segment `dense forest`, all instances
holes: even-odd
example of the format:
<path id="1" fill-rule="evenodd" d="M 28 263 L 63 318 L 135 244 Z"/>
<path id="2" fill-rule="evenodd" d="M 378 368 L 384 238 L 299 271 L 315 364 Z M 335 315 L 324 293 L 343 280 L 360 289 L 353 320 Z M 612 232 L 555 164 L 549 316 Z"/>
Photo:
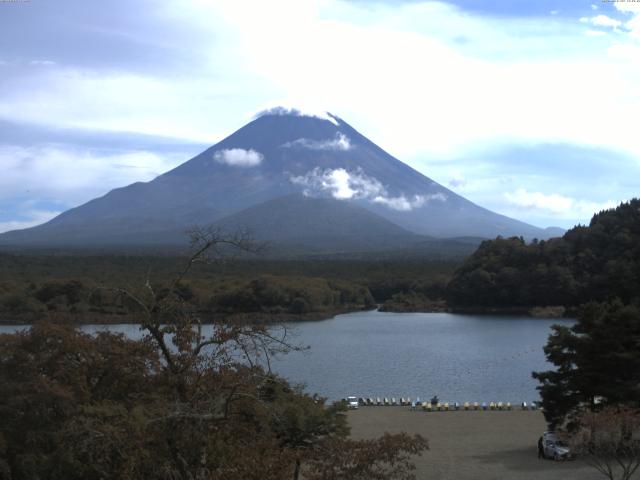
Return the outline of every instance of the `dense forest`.
<path id="1" fill-rule="evenodd" d="M 194 265 L 189 279 L 180 285 L 181 293 L 196 305 L 200 315 L 207 316 L 242 314 L 266 321 L 325 318 L 336 313 L 376 307 L 392 311 L 423 311 L 479 309 L 514 310 L 543 306 L 565 306 L 574 314 L 577 306 L 589 302 L 620 298 L 625 304 L 637 300 L 640 284 L 640 200 L 635 199 L 614 209 L 595 214 L 589 226 L 576 226 L 560 238 L 528 242 L 516 237 L 485 241 L 467 260 L 399 257 L 378 259 L 370 258 L 274 259 L 255 256 L 220 258 L 214 262 Z M 53 317 L 85 322 L 130 322 L 131 306 L 117 293 L 119 289 L 149 283 L 160 291 L 166 279 L 174 276 L 184 261 L 184 256 L 105 254 L 15 252 L 0 254 L 0 322 L 30 322 Z"/>
<path id="2" fill-rule="evenodd" d="M 192 302 L 203 317 L 243 313 L 257 320 L 269 321 L 324 318 L 340 312 L 374 308 L 377 303 L 399 310 L 403 309 L 402 300 L 410 299 L 413 306 L 444 297 L 446 283 L 460 262 L 455 260 L 403 259 L 355 260 L 351 259 L 293 260 L 274 260 L 238 256 L 194 265 L 189 277 L 179 287 L 184 298 Z M 149 282 L 157 290 L 164 288 L 167 280 L 174 277 L 186 260 L 183 256 L 156 256 L 104 254 L 95 255 L 36 253 L 0 253 L 0 322 L 35 322 L 45 318 L 68 319 L 80 322 L 133 322 L 132 306 L 118 291 L 123 288 L 135 287 Z"/>
<path id="3" fill-rule="evenodd" d="M 568 231 L 563 237 L 544 241 L 534 241 L 528 244 L 521 238 L 500 238 L 483 242 L 475 253 L 469 257 L 455 273 L 448 285 L 446 293 L 448 304 L 455 307 L 526 307 L 542 305 L 559 305 L 574 307 L 590 301 L 605 301 L 611 298 L 619 298 L 625 303 L 636 301 L 640 295 L 640 200 L 634 199 L 611 210 L 604 211 L 595 215 L 588 226 L 578 226 Z"/>

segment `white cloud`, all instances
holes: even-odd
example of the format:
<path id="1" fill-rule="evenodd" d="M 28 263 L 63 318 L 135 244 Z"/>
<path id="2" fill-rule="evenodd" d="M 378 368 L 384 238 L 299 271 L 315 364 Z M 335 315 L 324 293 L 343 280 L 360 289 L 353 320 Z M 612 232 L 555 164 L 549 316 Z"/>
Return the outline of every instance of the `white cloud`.
<path id="1" fill-rule="evenodd" d="M 555 194 L 546 195 L 539 192 L 530 192 L 525 189 L 519 189 L 515 192 L 511 193 L 505 193 L 505 198 L 512 204 L 522 208 L 531 209 L 533 208 L 545 210 L 557 214 L 563 214 L 570 210 L 573 202 L 571 198 L 565 197 L 561 195 Z"/>
<path id="2" fill-rule="evenodd" d="M 343 168 L 321 170 L 319 166 L 302 176 L 294 176 L 290 178 L 291 182 L 305 187 L 305 194 L 312 195 L 323 192 L 328 192 L 335 198 L 340 200 L 370 198 L 386 194 L 385 188 L 377 179 L 368 176 L 359 169 L 354 172 L 349 172 Z"/>
<path id="3" fill-rule="evenodd" d="M 631 45 L 623 43 L 617 43 L 612 46 L 609 50 L 609 54 L 613 57 L 618 59 L 632 63 L 640 63 L 640 45 Z"/>
<path id="4" fill-rule="evenodd" d="M 251 149 L 247 150 L 240 148 L 233 148 L 231 149 L 225 149 L 216 151 L 213 156 L 213 160 L 218 163 L 239 167 L 253 167 L 261 164 L 265 157 L 261 153 Z"/>
<path id="5" fill-rule="evenodd" d="M 281 105 L 270 107 L 265 109 L 261 109 L 258 113 L 254 115 L 254 119 L 266 115 L 291 115 L 313 117 L 328 121 L 337 126 L 339 125 L 337 118 L 328 112 L 320 109 L 316 109 L 308 107 L 302 108 L 300 106 L 292 107 L 285 107 Z"/>
<path id="6" fill-rule="evenodd" d="M 614 2 L 609 16 L 624 22 L 613 35 L 611 27 L 594 26 L 586 16 L 583 24 L 563 15 L 542 19 L 477 15 L 443 2 L 349 2 L 334 0 L 252 2 L 250 16 L 245 3 L 234 0 L 186 0 L 182 2 L 166 2 L 150 13 L 148 28 L 134 31 L 126 23 L 118 24 L 118 38 L 135 38 L 132 51 L 161 43 L 168 62 L 128 63 L 114 60 L 90 62 L 70 50 L 67 61 L 44 68 L 24 68 L 24 62 L 0 61 L 3 83 L 0 119 L 27 125 L 129 132 L 192 140 L 212 144 L 243 125 L 259 105 L 287 104 L 305 107 L 303 112 L 323 118 L 326 109 L 342 116 L 386 150 L 418 168 L 433 159 L 450 161 L 476 153 L 484 146 L 508 142 L 523 144 L 553 142 L 616 150 L 640 157 L 636 117 L 640 107 L 640 43 L 639 2 Z M 36 161 L 39 179 L 48 177 L 51 185 L 38 181 L 44 191 L 72 204 L 116 186 L 150 178 L 151 170 L 126 171 L 96 164 L 103 159 L 110 160 L 115 154 L 91 154 L 83 149 L 70 157 L 63 151 L 62 169 Z M 492 207 L 505 203 L 501 192 L 515 190 L 519 185 L 490 185 L 469 174 L 465 192 L 477 191 L 478 199 L 497 198 Z M 34 182 L 29 168 L 22 173 L 3 173 L 0 183 L 0 198 Z M 157 14 L 180 28 L 178 36 L 166 37 L 166 29 L 158 29 Z M 574 189 L 564 192 L 576 198 L 592 194 L 585 186 L 567 179 Z M 16 46 L 16 58 L 30 58 L 27 47 Z M 638 190 L 638 181 L 628 178 L 628 191 Z M 58 186 L 84 179 L 68 191 Z M 452 177 L 443 165 L 441 178 L 444 183 Z M 589 2 L 585 4 L 590 17 L 606 10 L 589 11 Z M 57 160 L 50 148 L 45 157 Z M 537 184 L 529 184 L 529 191 L 537 191 Z"/>
<path id="7" fill-rule="evenodd" d="M 460 173 L 456 173 L 449 181 L 448 183 L 451 187 L 456 188 L 465 187 L 463 186 L 467 185 L 467 180 Z"/>
<path id="8" fill-rule="evenodd" d="M 197 45 L 185 45 L 204 57 L 194 77 L 194 68 L 156 76 L 125 69 L 99 71 L 58 66 L 31 70 L 14 91 L 5 91 L 0 110 L 1 118 L 51 125 L 125 131 L 211 142 L 241 126 L 243 118 L 259 104 L 285 103 L 305 107 L 304 111 L 336 123 L 324 110 L 338 113 L 400 158 L 421 152 L 425 155 L 454 157 L 480 143 L 504 139 L 516 141 L 554 141 L 621 148 L 636 155 L 640 153 L 633 121 L 640 107 L 640 99 L 633 93 L 640 80 L 638 64 L 609 55 L 613 42 L 628 43 L 630 37 L 592 34 L 572 19 L 558 16 L 552 21 L 538 22 L 525 18 L 474 15 L 443 2 L 345 2 L 333 0 L 254 2 L 250 17 L 243 2 L 198 0 L 163 6 L 161 15 L 174 17 L 199 32 Z M 614 7 L 632 14 L 640 3 L 616 2 Z M 429 132 L 429 142 L 424 141 L 424 132 Z M 311 98 L 314 108 L 306 108 Z"/>
<path id="9" fill-rule="evenodd" d="M 396 197 L 385 197 L 381 196 L 375 197 L 372 201 L 375 203 L 383 204 L 394 210 L 403 211 L 409 211 L 423 206 L 430 201 L 434 201 L 445 202 L 447 198 L 443 193 L 435 193 L 437 194 L 423 195 L 415 195 L 409 199 L 403 195 Z"/>
<path id="10" fill-rule="evenodd" d="M 594 10 L 598 10 L 598 6 L 594 4 L 591 4 L 591 9 Z"/>
<path id="11" fill-rule="evenodd" d="M 180 139 L 201 143 L 215 143 L 220 137 L 211 133 L 212 117 L 210 112 L 218 108 L 221 101 L 218 97 L 227 89 L 207 79 L 173 77 L 161 78 L 124 71 L 108 71 L 102 72 L 54 65 L 43 69 L 38 68 L 30 69 L 30 75 L 21 79 L 20 88 L 3 90 L 3 100 L 0 104 L 0 118 L 14 122 L 41 125 L 60 128 L 134 133 Z"/>
<path id="12" fill-rule="evenodd" d="M 60 211 L 48 211 L 32 210 L 21 213 L 21 216 L 28 218 L 25 220 L 20 220 L 0 221 L 0 234 L 8 231 L 17 230 L 28 228 L 47 222 L 61 213 Z"/>
<path id="13" fill-rule="evenodd" d="M 363 192 L 357 187 L 364 185 L 365 188 L 369 187 L 368 180 L 365 180 L 361 177 L 352 179 L 347 171 L 343 169 L 336 169 L 325 173 L 321 184 L 323 188 L 331 190 L 333 196 L 337 199 L 349 199 L 361 196 Z M 355 185 L 357 181 L 360 185 Z"/>
<path id="14" fill-rule="evenodd" d="M 514 192 L 504 194 L 505 199 L 512 205 L 523 210 L 533 210 L 559 218 L 581 218 L 588 217 L 601 210 L 606 209 L 613 208 L 619 203 L 611 200 L 604 202 L 595 202 L 581 199 L 577 199 L 557 194 L 546 194 L 539 192 L 531 192 L 521 187 Z"/>
<path id="15" fill-rule="evenodd" d="M 56 62 L 49 60 L 33 60 L 29 62 L 30 67 L 31 66 L 51 66 L 56 65 Z"/>
<path id="16" fill-rule="evenodd" d="M 304 148 L 314 150 L 322 150 L 345 151 L 351 150 L 352 146 L 350 139 L 345 135 L 339 132 L 337 132 L 334 139 L 320 140 L 315 140 L 304 138 L 300 138 L 294 141 L 285 143 L 281 146 L 284 148 Z"/>
<path id="17" fill-rule="evenodd" d="M 589 19 L 590 23 L 596 26 L 609 27 L 616 29 L 622 25 L 622 21 L 614 19 L 606 15 L 600 14 Z"/>
<path id="18" fill-rule="evenodd" d="M 161 156 L 147 151 L 105 152 L 84 148 L 71 148 L 60 145 L 47 145 L 26 148 L 17 146 L 0 146 L 0 164 L 3 170 L 0 179 L 0 208 L 5 209 L 8 202 L 15 198 L 51 201 L 72 207 L 106 193 L 111 189 L 124 186 L 137 181 L 148 181 L 185 160 L 180 154 Z M 22 215 L 21 210 L 16 213 Z"/>
<path id="19" fill-rule="evenodd" d="M 622 12 L 626 14 L 630 14 L 631 16 L 630 20 L 626 21 L 624 24 L 625 29 L 626 29 L 631 37 L 635 39 L 640 39 L 640 2 L 615 2 L 614 5 L 617 10 Z"/>
<path id="20" fill-rule="evenodd" d="M 117 188 L 139 181 L 148 181 L 183 162 L 185 154 L 160 155 L 146 151 L 104 151 L 87 148 L 70 147 L 66 145 L 45 145 L 29 147 L 6 145 L 0 147 L 0 164 L 2 171 L 0 178 L 0 231 L 26 228 L 46 222 L 64 210 L 77 206 Z"/>
<path id="21" fill-rule="evenodd" d="M 640 10 L 635 12 L 631 19 L 624 24 L 625 27 L 629 33 L 631 37 L 637 40 L 640 40 Z M 635 5 L 640 5 L 639 3 Z"/>
<path id="22" fill-rule="evenodd" d="M 209 4 L 235 33 L 243 64 L 295 105 L 310 99 L 358 126 L 387 150 L 401 158 L 421 152 L 426 156 L 453 157 L 474 148 L 479 143 L 500 140 L 561 142 L 621 148 L 637 155 L 640 151 L 632 121 L 640 107 L 640 98 L 632 94 L 640 80 L 639 66 L 608 55 L 612 41 L 627 42 L 627 37 L 585 35 L 585 28 L 571 19 L 558 16 L 553 22 L 532 22 L 530 18 L 500 18 L 474 15 L 442 2 L 366 2 L 341 2 L 330 0 L 302 2 L 287 1 L 259 4 L 249 19 L 244 8 L 236 2 L 223 0 Z M 463 34 L 465 42 L 454 41 Z M 603 123 L 602 119 L 620 119 Z M 585 113 L 585 100 L 590 104 Z"/>
<path id="23" fill-rule="evenodd" d="M 320 168 L 316 168 L 302 176 L 295 176 L 290 178 L 292 183 L 303 186 L 305 195 L 311 196 L 327 192 L 334 198 L 340 200 L 363 199 L 376 203 L 385 205 L 393 210 L 407 211 L 424 206 L 428 201 L 446 201 L 446 195 L 439 193 L 424 195 L 415 195 L 409 198 L 403 194 L 395 197 L 389 195 L 386 189 L 380 181 L 373 177 L 368 176 L 360 169 L 350 172 L 342 168 L 321 170 Z"/>
<path id="24" fill-rule="evenodd" d="M 640 13 L 640 3 L 631 1 L 617 1 L 613 2 L 616 9 L 622 12 L 631 13 Z"/>
<path id="25" fill-rule="evenodd" d="M 437 192 L 439 193 L 432 194 L 425 196 L 424 195 L 425 201 L 437 201 L 444 202 L 448 199 L 447 195 L 441 192 Z"/>
<path id="26" fill-rule="evenodd" d="M 637 39 L 640 39 L 640 14 L 636 14 L 634 17 L 625 24 L 626 28 L 629 30 L 629 34 L 633 37 Z"/>

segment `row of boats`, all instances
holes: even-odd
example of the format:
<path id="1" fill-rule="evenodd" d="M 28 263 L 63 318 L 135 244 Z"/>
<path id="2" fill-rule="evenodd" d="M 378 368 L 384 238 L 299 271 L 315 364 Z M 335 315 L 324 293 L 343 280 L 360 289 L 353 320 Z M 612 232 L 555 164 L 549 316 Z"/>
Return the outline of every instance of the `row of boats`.
<path id="1" fill-rule="evenodd" d="M 461 403 L 457 402 L 421 401 L 419 397 L 415 399 L 402 397 L 398 398 L 394 397 L 348 397 L 344 400 L 350 408 L 357 408 L 360 406 L 408 406 L 414 409 L 421 409 L 425 411 L 488 410 L 512 410 L 516 408 L 523 410 L 537 410 L 541 409 L 540 403 L 536 401 L 529 402 L 523 401 L 518 406 L 514 405 L 510 402 L 467 402 Z"/>

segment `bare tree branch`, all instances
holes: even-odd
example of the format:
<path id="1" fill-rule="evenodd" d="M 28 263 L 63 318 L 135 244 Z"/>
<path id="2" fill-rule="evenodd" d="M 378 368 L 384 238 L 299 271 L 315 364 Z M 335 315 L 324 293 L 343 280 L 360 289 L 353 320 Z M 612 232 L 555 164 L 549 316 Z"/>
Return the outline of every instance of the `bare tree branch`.
<path id="1" fill-rule="evenodd" d="M 612 405 L 597 411 L 585 411 L 578 418 L 580 429 L 571 436 L 571 443 L 575 452 L 584 456 L 588 464 L 610 480 L 629 480 L 640 466 L 640 411 L 632 407 L 621 405 Z"/>

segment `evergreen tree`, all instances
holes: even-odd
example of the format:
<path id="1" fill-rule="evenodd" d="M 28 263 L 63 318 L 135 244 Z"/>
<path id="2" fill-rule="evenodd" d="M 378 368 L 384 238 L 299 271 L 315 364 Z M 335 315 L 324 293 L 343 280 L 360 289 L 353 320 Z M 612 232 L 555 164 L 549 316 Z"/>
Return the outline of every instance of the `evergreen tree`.
<path id="1" fill-rule="evenodd" d="M 589 303 L 583 307 L 577 323 L 571 327 L 555 326 L 544 350 L 548 360 L 556 366 L 555 370 L 533 373 L 533 377 L 539 380 L 541 384 L 538 388 L 541 393 L 545 416 L 552 427 L 562 423 L 566 420 L 573 421 L 575 415 L 581 411 L 583 406 L 591 407 L 623 404 L 640 407 L 640 308 L 632 305 L 624 305 L 619 299 L 606 303 Z"/>
<path id="2" fill-rule="evenodd" d="M 522 238 L 497 239 L 483 242 L 475 253 L 456 271 L 447 288 L 447 302 L 453 306 L 494 307 L 557 305 L 572 307 L 591 301 L 607 301 L 616 297 L 629 304 L 640 296 L 640 199 L 634 199 L 615 208 L 595 214 L 588 227 L 578 226 L 568 231 L 563 237 L 526 244 Z"/>

